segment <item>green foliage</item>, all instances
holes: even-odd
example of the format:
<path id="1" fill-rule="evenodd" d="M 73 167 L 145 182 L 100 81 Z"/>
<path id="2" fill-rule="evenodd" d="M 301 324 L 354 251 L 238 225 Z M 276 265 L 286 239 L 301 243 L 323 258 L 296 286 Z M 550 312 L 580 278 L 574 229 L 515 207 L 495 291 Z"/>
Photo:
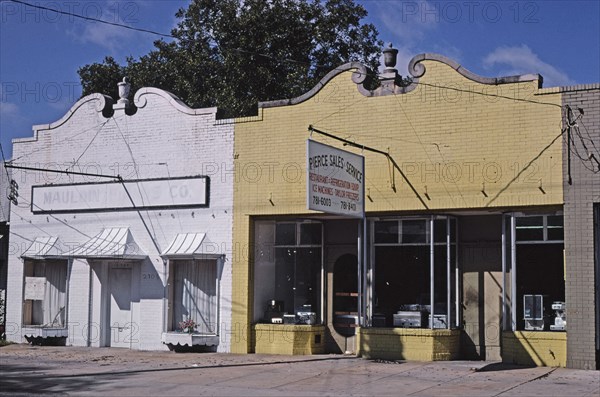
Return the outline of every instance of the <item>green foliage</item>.
<path id="1" fill-rule="evenodd" d="M 373 69 L 377 68 L 382 43 L 377 37 L 378 33 L 372 24 L 362 24 L 361 20 L 367 15 L 366 10 L 352 0 L 268 0 L 193 0 L 187 9 L 180 9 L 176 15 L 180 20 L 171 33 L 176 39 L 170 42 L 156 41 L 154 50 L 138 59 L 129 58 L 126 65 L 121 66 L 108 56 L 103 62 L 83 66 L 79 70 L 84 96 L 99 91 L 117 98 L 117 83 L 126 74 L 130 79 L 133 92 L 144 86 L 156 87 L 172 92 L 192 107 L 218 106 L 228 117 L 254 114 L 258 100 L 262 101 L 295 97 L 309 90 L 327 73 L 342 64 L 351 61 L 361 62 Z"/>

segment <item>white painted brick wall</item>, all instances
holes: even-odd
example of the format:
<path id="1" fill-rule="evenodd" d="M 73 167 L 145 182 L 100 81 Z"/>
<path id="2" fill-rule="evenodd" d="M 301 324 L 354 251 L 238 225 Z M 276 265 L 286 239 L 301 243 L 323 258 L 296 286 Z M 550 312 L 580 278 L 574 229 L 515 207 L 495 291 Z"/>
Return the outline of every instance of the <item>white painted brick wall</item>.
<path id="1" fill-rule="evenodd" d="M 9 218 L 9 203 L 8 198 L 9 182 L 6 170 L 4 167 L 4 163 L 0 161 L 0 223 L 8 222 Z"/>
<path id="2" fill-rule="evenodd" d="M 207 109 L 195 112 L 177 103 L 165 92 L 153 89 L 142 92 L 136 103 L 141 106 L 135 115 L 128 116 L 118 111 L 108 120 L 98 111 L 102 101 L 101 96 L 89 96 L 79 101 L 63 119 L 49 126 L 35 126 L 33 138 L 14 140 L 13 157 L 16 164 L 45 168 L 69 169 L 82 172 L 119 175 L 126 179 L 169 178 L 202 175 L 210 176 L 209 208 L 134 211 L 78 213 L 74 214 L 35 215 L 30 211 L 31 186 L 49 183 L 104 182 L 108 179 L 15 170 L 13 176 L 20 185 L 21 205 L 12 208 L 11 229 L 12 235 L 9 255 L 7 333 L 8 339 L 21 343 L 20 334 L 23 280 L 22 253 L 37 236 L 58 236 L 63 243 L 70 247 L 79 245 L 100 232 L 104 228 L 128 226 L 135 241 L 148 255 L 140 274 L 154 272 L 159 275 L 159 280 L 140 280 L 140 304 L 133 307 L 133 316 L 140 321 L 140 349 L 165 349 L 159 340 L 163 329 L 163 301 L 165 277 L 162 259 L 158 252 L 165 249 L 178 232 L 205 232 L 209 240 L 222 246 L 227 259 L 221 282 L 221 318 L 223 332 L 231 327 L 231 280 L 233 180 L 233 124 L 215 124 L 216 109 Z M 69 323 L 74 330 L 68 341 L 74 345 L 85 345 L 88 341 L 83 329 L 88 320 L 90 270 L 87 261 L 75 260 L 72 267 L 69 296 Z M 229 351 L 229 341 L 223 338 L 217 350 Z M 150 230 L 149 234 L 140 218 L 140 213 Z M 151 233 L 159 249 L 152 243 Z"/>

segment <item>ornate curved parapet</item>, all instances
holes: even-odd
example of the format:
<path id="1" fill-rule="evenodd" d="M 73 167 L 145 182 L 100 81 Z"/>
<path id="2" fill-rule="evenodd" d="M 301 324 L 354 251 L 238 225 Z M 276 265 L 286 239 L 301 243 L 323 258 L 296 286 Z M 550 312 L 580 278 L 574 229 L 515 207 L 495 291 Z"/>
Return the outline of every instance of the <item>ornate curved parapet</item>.
<path id="1" fill-rule="evenodd" d="M 529 74 L 491 78 L 478 75 L 470 71 L 455 61 L 442 55 L 433 53 L 423 53 L 412 58 L 408 66 L 408 70 L 413 79 L 412 83 L 405 85 L 401 85 L 399 77 L 393 67 L 395 63 L 395 55 L 388 68 L 380 77 L 382 85 L 374 90 L 368 90 L 363 86 L 371 72 L 364 64 L 357 62 L 347 63 L 331 71 L 325 76 L 309 91 L 297 97 L 288 99 L 259 102 L 259 108 L 266 108 L 299 104 L 313 97 L 327 84 L 338 75 L 347 71 L 354 70 L 352 80 L 357 86 L 358 91 L 364 96 L 369 97 L 403 94 L 413 91 L 418 86 L 419 80 L 426 72 L 423 61 L 435 61 L 443 63 L 449 66 L 461 75 L 473 81 L 483 84 L 493 85 L 533 81 L 538 81 L 538 87 L 541 87 L 543 80 L 542 76 L 538 74 Z M 396 74 L 397 80 L 393 77 L 386 76 L 386 72 Z"/>
<path id="2" fill-rule="evenodd" d="M 470 71 L 451 59 L 442 55 L 433 53 L 424 53 L 414 56 L 409 63 L 408 70 L 411 75 L 415 78 L 420 78 L 426 73 L 426 69 L 422 62 L 425 61 L 435 61 L 443 63 L 449 66 L 463 76 L 473 81 L 483 84 L 493 85 L 533 81 L 539 81 L 540 89 L 544 78 L 539 74 L 529 74 L 491 78 L 478 75 Z"/>
<path id="3" fill-rule="evenodd" d="M 93 108 L 96 112 L 101 113 L 110 110 L 114 100 L 109 96 L 97 93 L 88 95 L 78 100 L 67 112 L 62 118 L 52 123 L 46 124 L 35 125 L 32 127 L 34 132 L 41 130 L 55 129 L 67 122 L 78 110 L 85 105 Z"/>
<path id="4" fill-rule="evenodd" d="M 370 91 L 364 88 L 363 84 L 365 83 L 370 72 L 368 68 L 364 64 L 357 62 L 349 62 L 338 67 L 331 71 L 326 75 L 309 91 L 297 97 L 293 98 L 260 102 L 259 101 L 258 108 L 266 108 L 298 104 L 308 100 L 313 97 L 327 84 L 335 77 L 345 72 L 355 69 L 354 73 L 352 75 L 352 81 L 357 84 L 360 92 L 364 95 L 369 96 Z"/>
<path id="5" fill-rule="evenodd" d="M 214 107 L 193 109 L 186 105 L 182 100 L 172 93 L 157 88 L 149 87 L 144 87 L 137 91 L 134 97 L 134 105 L 138 108 L 144 108 L 148 103 L 149 96 L 155 95 L 164 99 L 175 109 L 185 114 L 192 115 L 197 115 L 216 114 L 218 108 Z"/>

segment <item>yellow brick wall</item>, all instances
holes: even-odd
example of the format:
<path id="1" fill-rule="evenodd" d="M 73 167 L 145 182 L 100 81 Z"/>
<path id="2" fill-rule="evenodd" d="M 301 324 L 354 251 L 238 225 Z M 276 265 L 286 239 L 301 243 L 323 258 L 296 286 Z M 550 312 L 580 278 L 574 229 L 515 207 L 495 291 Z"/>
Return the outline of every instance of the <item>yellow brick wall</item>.
<path id="1" fill-rule="evenodd" d="M 255 346 L 255 353 L 262 354 L 304 355 L 319 354 L 324 353 L 325 339 L 325 326 L 291 325 L 255 324 L 254 328 Z"/>
<path id="2" fill-rule="evenodd" d="M 515 332 L 503 332 L 502 339 L 502 362 L 524 365 L 529 365 L 559 367 L 566 367 L 567 353 L 567 332 L 562 332 L 519 331 Z"/>
<path id="3" fill-rule="evenodd" d="M 460 351 L 460 330 L 441 330 L 394 328 L 360 328 L 358 332 L 358 355 L 370 359 L 406 360 L 427 361 L 440 361 L 458 359 Z"/>
<path id="4" fill-rule="evenodd" d="M 234 243 L 232 352 L 251 352 L 251 340 L 246 336 L 251 317 L 251 249 L 251 215 L 298 215 L 316 213 L 306 210 L 305 149 L 309 125 L 352 141 L 389 152 L 403 170 L 426 204 L 426 209 L 397 171 L 390 176 L 388 160 L 382 155 L 364 151 L 366 189 L 372 200 L 366 202 L 366 212 L 428 212 L 432 210 L 515 207 L 562 204 L 562 174 L 560 94 L 537 96 L 537 81 L 494 86 L 477 83 L 464 77 L 447 65 L 436 61 L 423 61 L 426 71 L 415 91 L 404 94 L 376 97 L 364 97 L 351 80 L 351 72 L 343 72 L 328 82 L 316 96 L 296 105 L 260 109 L 258 117 L 236 121 L 235 128 Z M 314 134 L 313 139 L 342 148 L 339 142 Z M 390 186 L 395 178 L 396 191 Z M 361 150 L 346 148 L 357 153 Z"/>

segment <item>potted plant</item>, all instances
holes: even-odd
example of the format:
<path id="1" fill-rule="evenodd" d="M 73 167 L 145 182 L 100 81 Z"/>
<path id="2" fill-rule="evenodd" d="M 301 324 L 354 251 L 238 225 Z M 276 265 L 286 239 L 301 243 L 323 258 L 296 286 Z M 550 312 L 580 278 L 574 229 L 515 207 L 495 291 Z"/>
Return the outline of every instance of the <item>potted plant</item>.
<path id="1" fill-rule="evenodd" d="M 179 325 L 182 332 L 192 334 L 196 330 L 197 326 L 196 322 L 189 317 L 184 321 L 179 322 Z"/>

